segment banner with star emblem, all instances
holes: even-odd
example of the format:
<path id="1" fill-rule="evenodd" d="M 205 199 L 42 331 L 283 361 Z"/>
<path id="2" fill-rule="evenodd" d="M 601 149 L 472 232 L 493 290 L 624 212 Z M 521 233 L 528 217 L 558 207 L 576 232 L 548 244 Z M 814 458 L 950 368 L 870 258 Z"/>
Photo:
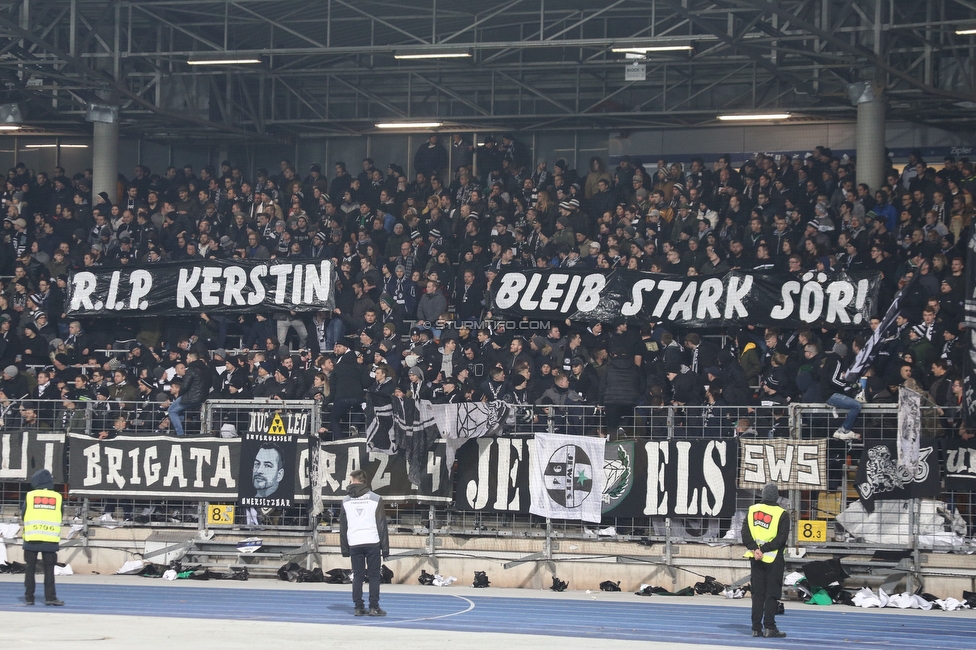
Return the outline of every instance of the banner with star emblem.
<path id="1" fill-rule="evenodd" d="M 530 458 L 530 490 L 531 498 L 530 513 L 545 517 L 600 523 L 602 516 L 602 503 L 606 440 L 599 438 L 552 434 L 538 434 L 535 438 L 535 452 Z"/>

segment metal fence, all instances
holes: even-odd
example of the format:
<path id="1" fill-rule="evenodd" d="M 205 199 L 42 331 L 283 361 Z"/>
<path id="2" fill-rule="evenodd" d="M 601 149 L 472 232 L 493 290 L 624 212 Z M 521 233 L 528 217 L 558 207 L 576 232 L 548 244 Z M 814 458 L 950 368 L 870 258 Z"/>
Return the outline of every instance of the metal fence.
<path id="1" fill-rule="evenodd" d="M 847 441 L 831 438 L 845 414 L 825 405 L 800 404 L 789 407 L 637 407 L 612 430 L 607 429 L 604 409 L 588 405 L 546 406 L 518 405 L 514 436 L 548 432 L 603 436 L 610 440 L 633 439 L 665 440 L 705 438 L 752 440 L 787 438 L 798 441 L 827 440 L 826 490 L 791 490 L 785 495 L 794 523 L 792 546 L 868 555 L 880 549 L 911 551 L 917 560 L 920 549 L 966 550 L 972 523 L 972 493 L 944 492 L 940 498 L 877 502 L 874 514 L 859 508 L 854 476 L 865 440 L 894 440 L 897 435 L 897 408 L 893 405 L 865 405 L 853 428 L 861 439 Z M 401 504 L 389 508 L 392 530 L 429 536 L 446 535 L 537 538 L 549 545 L 554 539 L 603 539 L 661 542 L 667 545 L 695 542 L 717 544 L 737 542 L 745 510 L 758 499 L 754 490 L 737 490 L 735 517 L 637 518 L 607 518 L 599 525 L 567 521 L 549 521 L 532 515 L 488 514 L 462 511 L 454 507 Z M 119 405 L 122 421 L 105 414 L 98 402 L 67 404 L 62 400 L 0 402 L 0 431 L 40 430 L 53 432 L 76 431 L 96 437 L 108 427 L 130 426 L 136 431 L 164 425 L 165 409 L 156 403 Z M 66 519 L 94 526 L 131 526 L 208 528 L 206 504 L 179 499 L 78 499 L 67 496 Z M 300 435 L 317 433 L 330 414 L 317 403 L 262 401 L 211 401 L 189 418 L 191 435 L 220 435 L 223 425 L 232 423 L 238 432 L 257 426 L 253 419 L 284 406 L 290 410 L 289 428 Z M 310 519 L 310 503 L 290 508 L 248 512 L 239 508 L 225 527 L 330 531 L 338 529 L 338 510 L 328 504 L 315 522 Z M 0 482 L 0 506 L 3 520 L 14 521 L 28 487 L 22 482 Z M 343 427 L 365 425 L 361 410 L 343 421 Z M 938 422 L 937 413 L 922 412 L 927 421 Z M 946 434 L 945 426 L 926 433 Z"/>

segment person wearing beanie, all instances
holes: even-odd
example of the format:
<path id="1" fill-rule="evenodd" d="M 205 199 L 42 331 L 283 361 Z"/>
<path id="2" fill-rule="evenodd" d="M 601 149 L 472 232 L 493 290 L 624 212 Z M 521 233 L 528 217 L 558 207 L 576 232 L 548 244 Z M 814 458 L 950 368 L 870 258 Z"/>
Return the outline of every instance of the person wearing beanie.
<path id="1" fill-rule="evenodd" d="M 273 374 L 274 382 L 271 388 L 270 398 L 284 400 L 297 399 L 301 396 L 297 392 L 295 382 L 290 381 L 292 370 L 282 363 L 275 369 Z"/>
<path id="2" fill-rule="evenodd" d="M 0 389 L 11 399 L 19 399 L 26 396 L 31 392 L 27 378 L 20 372 L 16 366 L 10 365 L 5 368 L 0 379 Z"/>
<path id="3" fill-rule="evenodd" d="M 790 536 L 790 517 L 788 512 L 778 505 L 779 491 L 775 483 L 769 482 L 763 488 L 760 502 L 750 507 L 742 527 L 742 541 L 747 550 L 743 556 L 751 559 L 752 637 L 781 638 L 786 636 L 774 623 L 781 595 L 785 563 L 784 552 Z"/>
<path id="4" fill-rule="evenodd" d="M 425 381 L 425 374 L 421 368 L 414 366 L 409 369 L 407 375 L 407 384 L 403 389 L 404 393 L 409 393 L 409 395 L 415 399 L 424 399 L 431 400 L 433 393 L 430 383 Z"/>
<path id="5" fill-rule="evenodd" d="M 26 568 L 24 581 L 25 587 L 25 605 L 35 605 L 35 575 L 38 553 L 41 553 L 44 572 L 45 606 L 63 606 L 64 602 L 58 599 L 56 593 L 54 570 L 59 549 L 61 525 L 63 517 L 61 493 L 54 491 L 54 482 L 52 474 L 47 469 L 41 469 L 34 474 L 31 479 L 32 490 L 27 493 L 23 507 L 23 552 Z"/>

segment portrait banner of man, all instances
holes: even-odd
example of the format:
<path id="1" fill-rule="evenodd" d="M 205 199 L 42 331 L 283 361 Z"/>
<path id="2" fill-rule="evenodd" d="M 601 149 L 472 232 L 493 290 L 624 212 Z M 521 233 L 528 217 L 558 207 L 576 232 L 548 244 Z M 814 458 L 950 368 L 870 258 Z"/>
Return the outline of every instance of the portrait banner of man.
<path id="1" fill-rule="evenodd" d="M 242 506 L 255 507 L 291 507 L 295 499 L 295 481 L 297 446 L 296 436 L 288 435 L 260 434 L 244 434 L 241 443 L 241 457 L 239 489 L 238 499 Z"/>

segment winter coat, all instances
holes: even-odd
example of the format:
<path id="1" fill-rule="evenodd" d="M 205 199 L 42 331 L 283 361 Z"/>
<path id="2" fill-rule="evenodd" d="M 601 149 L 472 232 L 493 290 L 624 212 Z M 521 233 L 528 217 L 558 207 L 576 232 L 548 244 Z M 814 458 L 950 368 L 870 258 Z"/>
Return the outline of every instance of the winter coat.
<path id="1" fill-rule="evenodd" d="M 607 371 L 601 383 L 600 391 L 601 403 L 608 405 L 626 405 L 633 406 L 638 404 L 643 393 L 641 375 L 637 367 L 633 362 L 633 357 L 624 355 L 611 358 L 607 361 Z"/>
<path id="2" fill-rule="evenodd" d="M 207 398 L 209 394 L 211 385 L 211 374 L 210 369 L 204 361 L 197 359 L 188 366 L 183 378 L 183 384 L 180 394 L 183 398 L 182 402 L 186 404 L 202 404 Z"/>
<path id="3" fill-rule="evenodd" d="M 432 293 L 425 293 L 420 299 L 417 308 L 417 320 L 435 323 L 438 319 L 447 309 L 447 302 L 446 298 L 440 291 Z"/>
<path id="4" fill-rule="evenodd" d="M 348 351 L 336 360 L 331 383 L 336 401 L 343 399 L 363 399 L 363 379 L 364 375 L 363 366 L 358 362 L 354 353 Z"/>
<path id="5" fill-rule="evenodd" d="M 754 343 L 750 342 L 745 345 L 742 351 L 739 355 L 739 363 L 745 372 L 747 380 L 751 386 L 755 384 L 759 377 L 762 371 L 762 365 L 758 353 L 758 348 Z"/>

